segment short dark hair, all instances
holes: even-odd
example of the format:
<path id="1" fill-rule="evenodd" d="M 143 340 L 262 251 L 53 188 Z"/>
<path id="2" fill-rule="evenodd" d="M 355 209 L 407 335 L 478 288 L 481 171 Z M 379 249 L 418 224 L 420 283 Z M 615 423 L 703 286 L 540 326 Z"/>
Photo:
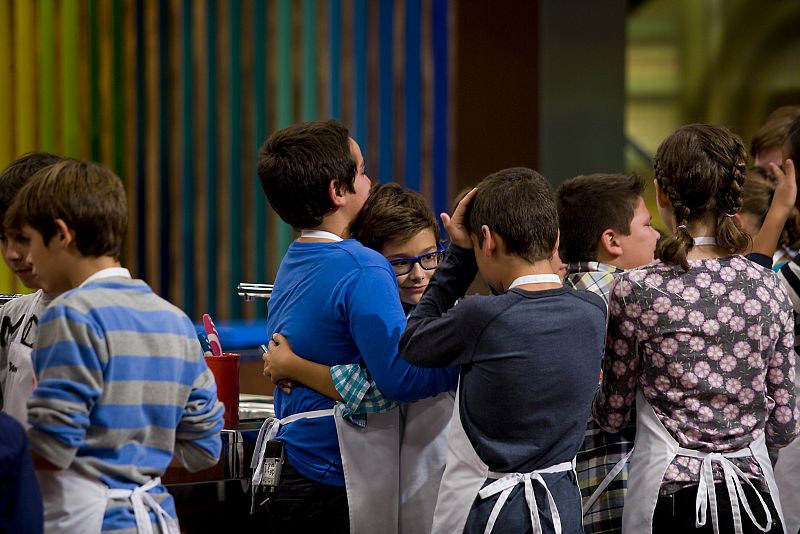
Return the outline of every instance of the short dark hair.
<path id="1" fill-rule="evenodd" d="M 356 163 L 351 154 L 349 132 L 345 126 L 334 120 L 324 120 L 296 124 L 272 134 L 262 146 L 259 152 L 258 172 L 264 192 L 273 210 L 288 224 L 295 228 L 312 228 L 321 225 L 323 216 L 334 209 L 329 195 L 329 184 L 333 181 L 337 191 L 354 192 L 354 181 L 356 173 Z"/>
<path id="2" fill-rule="evenodd" d="M 758 130 L 752 139 L 750 150 L 751 155 L 755 158 L 758 153 L 769 148 L 782 146 L 792 123 L 800 117 L 800 106 L 783 106 L 774 110 L 768 117 Z"/>
<path id="3" fill-rule="evenodd" d="M 366 246 L 380 252 L 386 243 L 394 241 L 408 241 L 422 231 L 428 229 L 432 231 L 437 245 L 440 238 L 440 230 L 434 215 L 423 196 L 417 192 L 394 183 L 375 185 L 361 212 L 351 227 L 353 237 Z"/>
<path id="4" fill-rule="evenodd" d="M 622 235 L 630 235 L 630 226 L 638 199 L 642 197 L 645 186 L 643 178 L 635 174 L 592 174 L 576 176 L 562 183 L 556 192 L 556 199 L 561 232 L 560 236 L 559 255 L 564 262 L 597 261 L 597 246 L 603 232 L 609 228 Z"/>
<path id="5" fill-rule="evenodd" d="M 83 256 L 90 257 L 109 256 L 119 260 L 127 228 L 127 204 L 125 190 L 119 177 L 106 167 L 94 162 L 67 159 L 41 170 L 21 190 L 6 213 L 5 226 L 10 229 L 20 229 L 26 224 L 40 233 L 45 243 L 49 243 L 57 231 L 56 220 L 61 218 L 70 229 L 74 230 L 76 247 Z"/>
<path id="6" fill-rule="evenodd" d="M 789 146 L 789 151 L 788 155 L 795 165 L 796 170 L 800 165 L 800 116 L 791 124 L 787 134 L 786 141 Z"/>
<path id="7" fill-rule="evenodd" d="M 29 180 L 39 171 L 65 159 L 60 156 L 45 152 L 29 152 L 17 158 L 4 169 L 0 173 L 0 222 L 1 224 L 9 207 L 18 193 Z"/>
<path id="8" fill-rule="evenodd" d="M 480 245 L 484 244 L 481 228 L 484 224 L 494 233 L 498 234 L 504 241 L 507 253 L 518 256 L 532 263 L 551 257 L 558 237 L 558 216 L 553 193 L 548 183 L 542 175 L 532 169 L 521 167 L 503 169 L 488 176 L 478 184 L 478 190 L 467 209 L 466 217 L 470 232 L 476 236 Z"/>

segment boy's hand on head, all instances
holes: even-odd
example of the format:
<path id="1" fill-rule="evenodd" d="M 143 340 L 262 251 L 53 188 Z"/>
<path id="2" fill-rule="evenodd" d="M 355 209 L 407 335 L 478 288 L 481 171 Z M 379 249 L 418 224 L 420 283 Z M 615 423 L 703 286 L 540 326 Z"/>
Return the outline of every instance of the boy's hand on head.
<path id="1" fill-rule="evenodd" d="M 465 249 L 472 249 L 473 247 L 465 218 L 466 210 L 477 192 L 477 188 L 473 188 L 459 203 L 451 217 L 446 213 L 441 213 L 440 217 L 452 243 L 455 245 Z"/>
<path id="2" fill-rule="evenodd" d="M 797 190 L 796 173 L 793 161 L 790 159 L 786 159 L 784 165 L 785 171 L 781 167 L 774 163 L 770 163 L 770 169 L 776 180 L 775 189 L 772 202 L 770 206 L 770 211 L 774 210 L 778 210 L 778 215 L 784 218 L 788 218 L 791 210 L 796 204 L 797 200 Z"/>

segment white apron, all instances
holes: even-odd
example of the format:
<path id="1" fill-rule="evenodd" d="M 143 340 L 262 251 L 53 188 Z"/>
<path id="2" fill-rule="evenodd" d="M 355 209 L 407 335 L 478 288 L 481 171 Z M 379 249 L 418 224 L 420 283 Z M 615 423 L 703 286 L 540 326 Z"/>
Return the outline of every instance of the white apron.
<path id="1" fill-rule="evenodd" d="M 737 534 L 742 534 L 741 515 L 743 509 L 755 523 L 752 507 L 756 506 L 764 508 L 767 524 L 758 527 L 767 532 L 772 526 L 774 520 L 759 493 L 758 502 L 748 503 L 742 489 L 742 483 L 753 485 L 745 476 L 728 458 L 754 457 L 758 461 L 768 485 L 770 493 L 783 525 L 780 502 L 772 468 L 764 441 L 763 434 L 748 447 L 738 451 L 722 453 L 708 453 L 682 448 L 662 425 L 651 406 L 641 392 L 637 391 L 636 407 L 637 415 L 635 445 L 630 464 L 627 495 L 623 512 L 623 533 L 644 534 L 652 532 L 654 512 L 665 472 L 676 456 L 687 456 L 703 460 L 696 507 L 697 527 L 707 524 L 709 510 L 715 534 L 719 534 L 718 520 L 719 514 L 733 514 Z M 712 463 L 716 463 L 722 467 L 731 503 L 731 510 L 717 510 Z M 741 501 L 737 494 L 742 495 Z"/>
<path id="2" fill-rule="evenodd" d="M 444 392 L 437 396 L 401 405 L 400 409 L 403 428 L 400 450 L 400 502 L 399 533 L 404 534 L 431 533 L 434 512 L 447 454 L 447 439 L 454 406 L 454 398 L 452 392 Z"/>
<path id="3" fill-rule="evenodd" d="M 429 531 L 440 478 L 443 470 L 446 429 L 449 416 L 443 421 L 448 406 L 452 411 L 452 398 L 447 392 L 436 397 L 408 404 L 383 413 L 371 413 L 367 415 L 367 425 L 362 428 L 349 423 L 342 417 L 339 405 L 330 409 L 299 413 L 280 419 L 271 418 L 265 421 L 260 431 L 251 465 L 254 469 L 253 485 L 259 485 L 264 475 L 264 451 L 267 441 L 274 439 L 280 427 L 298 420 L 333 416 L 337 431 L 347 494 L 351 534 L 393 533 L 400 532 L 412 534 Z M 405 431 L 401 434 L 401 418 L 405 414 Z M 420 524 L 428 526 L 425 530 L 417 530 Z M 424 500 L 425 505 L 415 509 Z"/>
<path id="4" fill-rule="evenodd" d="M 792 533 L 800 532 L 800 436 L 780 450 L 774 471 L 777 486 L 780 492 L 782 506 L 786 523 L 786 531 Z M 796 390 L 800 393 L 800 370 L 795 373 L 795 382 Z"/>
<path id="5" fill-rule="evenodd" d="M 446 534 L 455 534 L 463 531 L 474 501 L 478 497 L 485 499 L 500 494 L 492 510 L 484 532 L 488 534 L 493 530 L 496 520 L 508 497 L 516 485 L 523 483 L 534 534 L 541 534 L 542 530 L 533 488 L 534 481 L 541 485 L 546 492 L 556 534 L 561 534 L 561 522 L 556 504 L 541 474 L 569 471 L 574 469 L 574 462 L 565 462 L 529 473 L 498 473 L 490 472 L 488 467 L 479 457 L 472 446 L 463 428 L 459 408 L 459 392 L 457 392 L 450 428 L 446 465 L 440 488 L 434 515 L 433 533 Z M 485 481 L 491 477 L 498 480 L 481 489 Z M 579 492 L 576 482 L 575 489 Z"/>
<path id="6" fill-rule="evenodd" d="M 37 470 L 36 474 L 42 494 L 44 506 L 44 534 L 97 534 L 101 532 L 103 520 L 108 500 L 113 499 L 130 499 L 136 520 L 137 534 L 154 534 L 148 513 L 148 508 L 155 513 L 158 519 L 159 533 L 164 534 L 179 534 L 179 528 L 176 520 L 169 515 L 147 491 L 161 484 L 160 478 L 153 479 L 147 483 L 133 490 L 111 489 L 98 481 L 80 474 L 71 469 L 57 471 Z"/>
<path id="7" fill-rule="evenodd" d="M 4 401 L 3 406 L 3 411 L 18 421 L 27 429 L 29 428 L 28 419 L 27 401 L 31 396 L 35 387 L 36 380 L 32 362 L 32 349 L 22 343 L 28 323 L 36 308 L 41 297 L 41 291 L 32 299 L 25 314 L 15 337 L 9 344 L 8 354 L 9 366 L 14 372 L 8 372 L 3 390 Z"/>

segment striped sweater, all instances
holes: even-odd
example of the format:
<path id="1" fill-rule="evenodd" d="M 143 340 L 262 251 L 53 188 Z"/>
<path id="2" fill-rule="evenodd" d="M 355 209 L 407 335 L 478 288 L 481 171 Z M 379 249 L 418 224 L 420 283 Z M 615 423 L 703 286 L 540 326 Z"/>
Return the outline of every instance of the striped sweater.
<path id="1" fill-rule="evenodd" d="M 132 489 L 164 473 L 174 454 L 189 470 L 197 470 L 215 465 L 220 455 L 223 407 L 217 400 L 214 378 L 205 363 L 192 323 L 181 310 L 157 296 L 143 281 L 120 277 L 96 279 L 53 300 L 41 317 L 38 341 L 32 357 L 39 384 L 28 404 L 31 448 L 36 453 L 62 469 L 69 467 L 112 488 Z M 131 530 L 136 525 L 132 509 L 123 501 L 108 503 L 102 532 Z M 164 487 L 160 486 L 151 491 L 167 512 L 175 516 L 174 503 Z"/>

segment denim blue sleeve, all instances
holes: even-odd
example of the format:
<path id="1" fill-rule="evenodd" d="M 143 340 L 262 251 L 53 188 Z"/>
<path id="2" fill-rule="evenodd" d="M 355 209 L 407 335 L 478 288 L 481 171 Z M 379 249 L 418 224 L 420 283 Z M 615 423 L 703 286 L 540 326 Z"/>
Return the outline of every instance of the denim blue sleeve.
<path id="1" fill-rule="evenodd" d="M 0 433 L 3 437 L 3 442 L 0 446 L 0 532 L 9 532 L 25 534 L 41 534 L 43 530 L 43 509 L 42 500 L 31 457 L 25 432 L 18 423 L 4 414 L 0 414 Z"/>
<path id="2" fill-rule="evenodd" d="M 457 369 L 424 369 L 410 365 L 398 355 L 398 343 L 406 322 L 393 273 L 389 269 L 375 266 L 362 269 L 354 275 L 345 289 L 344 297 L 347 301 L 346 309 L 350 332 L 377 386 L 390 399 L 403 402 L 421 399 L 455 388 L 457 381 Z"/>

